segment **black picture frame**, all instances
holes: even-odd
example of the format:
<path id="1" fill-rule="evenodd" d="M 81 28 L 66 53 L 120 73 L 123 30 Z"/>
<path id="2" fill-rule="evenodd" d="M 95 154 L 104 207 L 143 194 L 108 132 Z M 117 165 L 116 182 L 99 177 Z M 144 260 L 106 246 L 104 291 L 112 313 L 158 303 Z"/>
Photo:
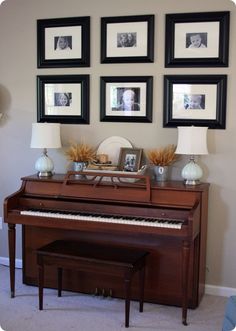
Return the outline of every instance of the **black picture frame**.
<path id="1" fill-rule="evenodd" d="M 100 122 L 144 122 L 148 123 L 152 122 L 153 89 L 153 76 L 115 76 L 111 77 L 100 77 Z"/>
<path id="2" fill-rule="evenodd" d="M 164 98 L 163 127 L 192 126 L 190 125 L 199 126 L 205 126 L 211 129 L 225 129 L 226 125 L 226 105 L 227 83 L 227 75 L 166 75 L 164 78 Z"/>
<path id="3" fill-rule="evenodd" d="M 218 12 L 183 13 L 177 14 L 166 14 L 165 50 L 165 67 L 228 67 L 229 47 L 229 35 L 230 13 L 229 11 L 220 11 Z M 190 46 L 190 38 L 192 42 Z"/>
<path id="4" fill-rule="evenodd" d="M 127 16 L 105 17 L 101 17 L 101 63 L 131 63 L 154 62 L 154 27 L 155 15 L 137 15 L 135 16 Z"/>
<path id="5" fill-rule="evenodd" d="M 41 75 L 37 77 L 37 121 L 40 122 L 59 123 L 66 124 L 89 124 L 89 75 Z"/>
<path id="6" fill-rule="evenodd" d="M 38 68 L 50 68 L 79 67 L 90 67 L 90 17 L 86 16 L 84 17 L 54 18 L 52 19 L 41 19 L 37 20 L 37 64 Z M 57 47 L 61 45 L 64 47 Z"/>

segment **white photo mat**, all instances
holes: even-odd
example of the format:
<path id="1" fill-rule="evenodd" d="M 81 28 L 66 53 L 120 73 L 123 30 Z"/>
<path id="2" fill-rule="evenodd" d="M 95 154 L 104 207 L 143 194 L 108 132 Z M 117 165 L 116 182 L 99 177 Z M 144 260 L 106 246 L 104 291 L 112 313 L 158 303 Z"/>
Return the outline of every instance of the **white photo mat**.
<path id="1" fill-rule="evenodd" d="M 142 56 L 147 56 L 148 50 L 148 22 L 129 22 L 125 23 L 113 23 L 107 25 L 107 57 L 113 57 Z M 136 47 L 117 47 L 117 33 L 136 33 L 136 37 L 137 39 L 136 43 Z"/>
<path id="2" fill-rule="evenodd" d="M 217 85 L 211 84 L 173 84 L 173 90 L 172 111 L 172 115 L 173 119 L 188 119 L 205 120 L 216 119 L 217 97 Z M 185 109 L 184 104 L 184 95 L 192 95 L 190 94 L 201 95 L 205 95 L 205 105 L 204 109 Z"/>
<path id="3" fill-rule="evenodd" d="M 67 26 L 63 27 L 54 27 L 46 28 L 45 31 L 45 58 L 46 60 L 57 59 L 66 59 L 81 58 L 82 56 L 82 30 L 81 26 Z M 56 51 L 54 47 L 55 43 L 55 41 L 54 43 L 55 37 L 59 37 L 60 36 L 71 36 L 72 40 L 72 45 L 73 45 L 72 49 L 64 50 L 60 51 Z"/>
<path id="4" fill-rule="evenodd" d="M 219 33 L 220 26 L 219 22 L 196 22 L 192 23 L 175 23 L 175 39 L 174 54 L 175 58 L 196 58 L 200 57 L 207 58 L 213 58 L 219 56 Z M 207 47 L 203 48 L 186 48 L 186 33 L 207 33 Z"/>
<path id="5" fill-rule="evenodd" d="M 76 84 L 70 83 L 72 84 L 56 84 L 46 83 L 44 87 L 45 103 L 45 115 L 49 115 L 62 116 L 62 115 L 69 116 L 80 116 L 81 114 L 81 85 L 80 83 Z M 72 98 L 71 101 L 70 106 L 55 106 L 55 93 L 71 93 Z"/>
<path id="6" fill-rule="evenodd" d="M 106 103 L 105 101 L 106 109 L 106 116 L 131 116 L 142 117 L 146 116 L 146 104 L 147 102 L 146 97 L 147 93 L 146 88 L 147 90 L 147 84 L 145 83 L 139 82 L 141 83 L 133 82 L 126 82 L 122 83 L 118 82 L 114 82 L 112 83 L 106 83 Z M 114 93 L 113 91 L 118 88 L 133 89 L 140 89 L 140 110 L 130 111 L 125 110 L 118 111 L 120 110 L 113 110 L 114 97 Z"/>

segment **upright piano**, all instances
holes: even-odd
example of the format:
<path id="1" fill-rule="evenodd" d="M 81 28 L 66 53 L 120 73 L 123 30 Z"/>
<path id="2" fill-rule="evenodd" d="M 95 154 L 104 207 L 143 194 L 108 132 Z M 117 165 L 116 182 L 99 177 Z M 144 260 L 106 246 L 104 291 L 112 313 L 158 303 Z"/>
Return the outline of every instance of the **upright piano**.
<path id="1" fill-rule="evenodd" d="M 5 199 L 4 206 L 4 222 L 8 222 L 11 296 L 15 296 L 15 224 L 22 224 L 23 272 L 23 283 L 31 285 L 37 285 L 36 248 L 58 239 L 71 239 L 89 242 L 113 244 L 124 247 L 136 247 L 148 250 L 150 254 L 147 261 L 145 291 L 145 301 L 162 304 L 182 306 L 182 321 L 186 324 L 187 308 L 196 308 L 204 293 L 208 202 L 208 196 L 209 184 L 204 183 L 194 186 L 187 186 L 181 181 L 154 182 L 147 176 L 140 176 L 129 174 L 116 175 L 86 172 L 81 173 L 69 172 L 65 174 L 56 174 L 48 178 L 35 175 L 22 178 L 21 188 L 15 193 Z M 75 273 L 68 270 L 65 274 L 63 288 L 69 290 L 87 293 L 94 293 L 99 290 L 116 297 L 124 297 L 124 291 L 122 285 L 107 271 L 106 275 Z M 46 273 L 45 286 L 53 288 L 57 287 L 56 278 L 56 272 L 49 267 Z M 138 283 L 135 278 L 132 287 L 133 299 L 138 299 Z"/>

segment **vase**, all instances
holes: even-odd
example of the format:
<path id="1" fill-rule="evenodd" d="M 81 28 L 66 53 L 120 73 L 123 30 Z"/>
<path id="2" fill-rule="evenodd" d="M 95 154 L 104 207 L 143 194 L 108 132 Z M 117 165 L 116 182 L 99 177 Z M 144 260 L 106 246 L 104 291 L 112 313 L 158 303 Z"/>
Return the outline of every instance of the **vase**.
<path id="1" fill-rule="evenodd" d="M 84 162 L 73 162 L 73 170 L 76 171 L 80 172 L 84 170 L 86 167 L 86 163 Z M 79 174 L 75 174 L 75 176 L 80 179 L 86 178 L 85 177 L 85 175 Z"/>
<path id="2" fill-rule="evenodd" d="M 167 166 L 154 166 L 154 172 L 156 181 L 160 181 L 161 182 L 163 181 L 167 181 L 168 177 L 168 173 L 169 167 Z"/>

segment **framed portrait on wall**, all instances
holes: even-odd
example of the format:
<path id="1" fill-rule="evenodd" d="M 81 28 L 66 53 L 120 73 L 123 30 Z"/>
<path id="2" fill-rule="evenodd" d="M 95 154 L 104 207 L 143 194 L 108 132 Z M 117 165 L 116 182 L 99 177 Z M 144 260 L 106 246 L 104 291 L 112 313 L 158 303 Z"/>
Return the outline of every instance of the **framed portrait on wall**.
<path id="1" fill-rule="evenodd" d="M 124 63 L 147 62 L 154 62 L 154 15 L 137 15 L 139 16 L 105 17 L 101 18 L 101 63 Z"/>
<path id="2" fill-rule="evenodd" d="M 174 76 L 166 75 L 164 78 L 164 102 L 163 125 L 165 127 L 190 126 L 192 125 L 197 126 L 206 126 L 212 129 L 225 129 L 226 121 L 226 103 L 227 75 L 178 75 Z"/>
<path id="3" fill-rule="evenodd" d="M 101 102 L 100 109 L 100 120 L 103 122 L 152 122 L 152 118 L 153 78 L 152 76 L 117 76 L 115 77 L 101 77 L 100 80 L 101 97 L 100 98 Z"/>
<path id="4" fill-rule="evenodd" d="M 69 18 L 41 19 L 37 21 L 37 57 L 38 68 L 65 67 L 86 67 L 90 66 L 90 17 L 71 17 Z"/>
<path id="5" fill-rule="evenodd" d="M 63 75 L 61 76 L 57 75 L 55 76 L 37 76 L 37 121 L 42 122 L 72 124 L 89 124 L 89 75 Z"/>
<path id="6" fill-rule="evenodd" d="M 205 12 L 197 13 L 167 14 L 166 17 L 165 55 L 165 67 L 224 67 L 228 66 L 229 38 L 229 30 L 230 14 L 228 10 L 223 12 Z"/>

